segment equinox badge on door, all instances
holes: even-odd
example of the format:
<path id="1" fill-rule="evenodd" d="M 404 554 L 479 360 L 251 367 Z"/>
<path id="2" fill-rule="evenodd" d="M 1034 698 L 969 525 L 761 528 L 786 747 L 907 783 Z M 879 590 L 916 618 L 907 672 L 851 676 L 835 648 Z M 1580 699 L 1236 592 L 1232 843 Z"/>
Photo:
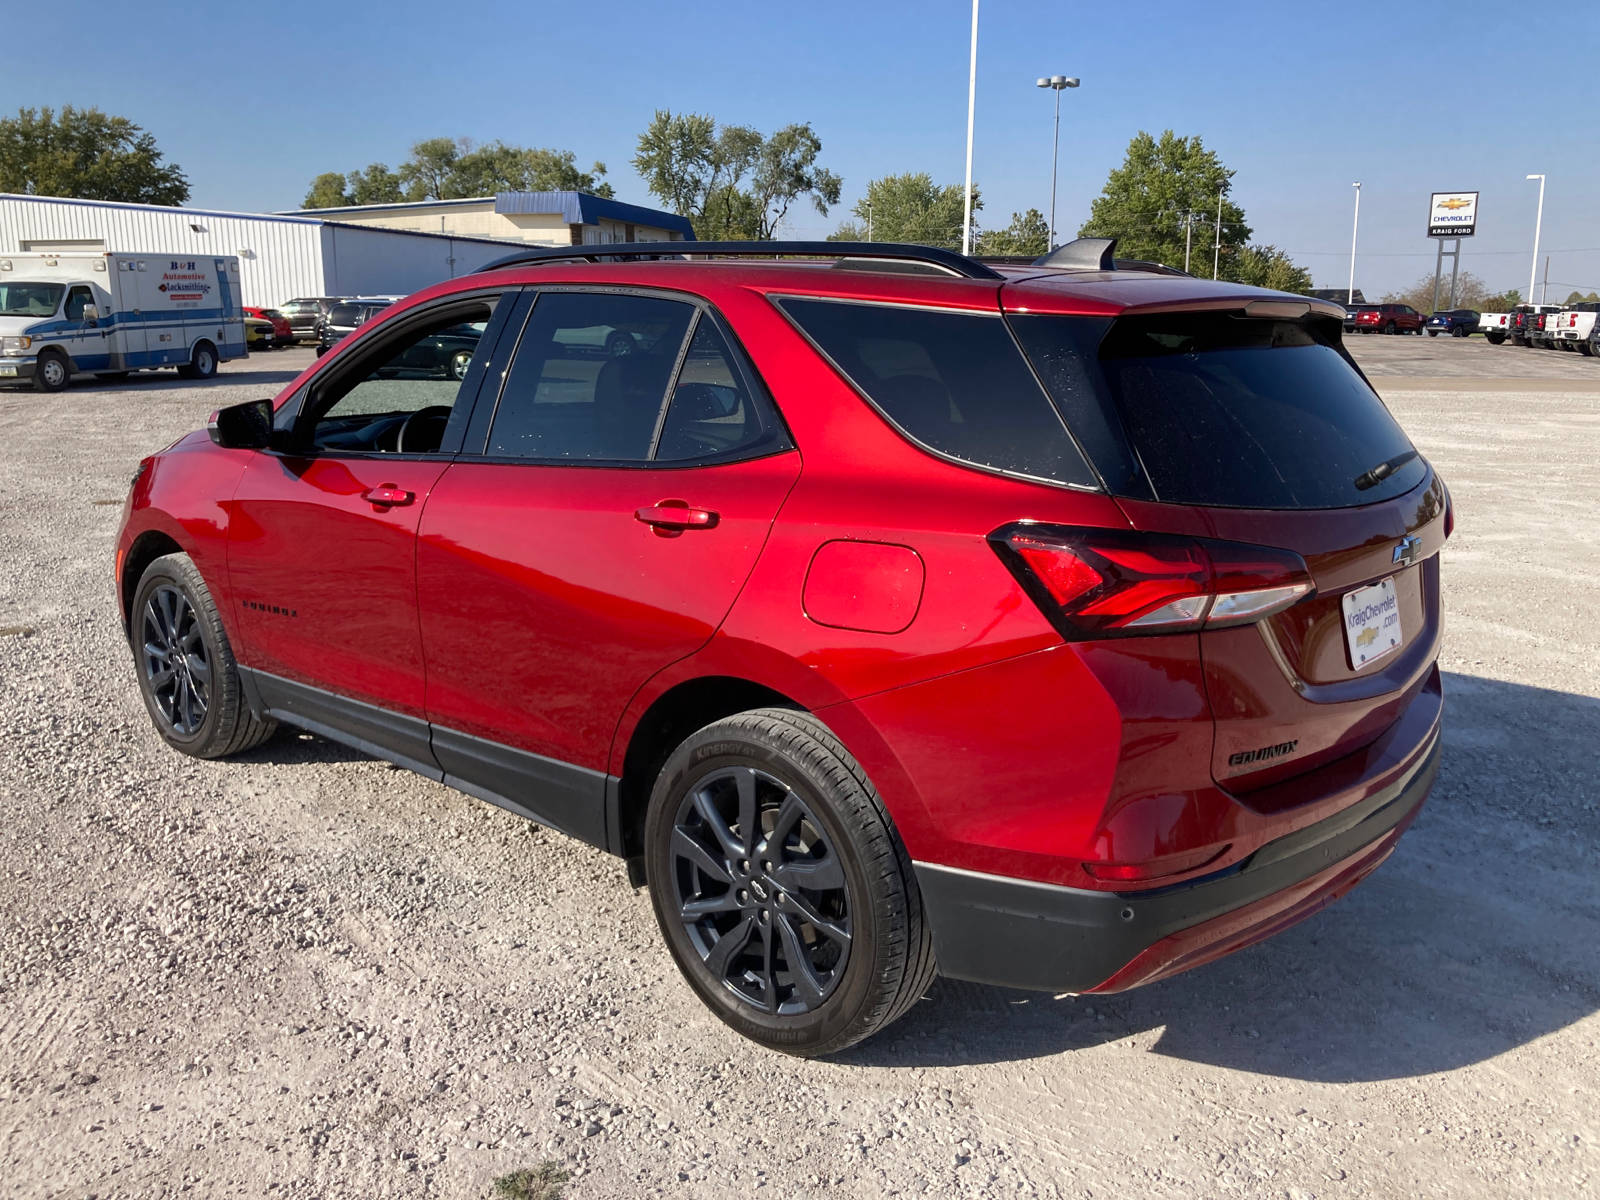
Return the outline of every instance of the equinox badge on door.
<path id="1" fill-rule="evenodd" d="M 1394 549 L 1392 563 L 1407 566 L 1414 565 L 1420 556 L 1422 540 L 1414 535 L 1408 535 L 1400 541 Z"/>

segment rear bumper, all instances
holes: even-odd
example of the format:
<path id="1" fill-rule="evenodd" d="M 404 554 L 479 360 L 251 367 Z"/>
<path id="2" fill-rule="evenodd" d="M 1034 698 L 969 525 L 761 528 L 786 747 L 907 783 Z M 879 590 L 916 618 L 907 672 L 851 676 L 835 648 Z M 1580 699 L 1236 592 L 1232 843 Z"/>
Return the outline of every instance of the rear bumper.
<path id="1" fill-rule="evenodd" d="M 1025 881 L 919 862 L 915 866 L 941 973 L 949 977 L 1025 989 L 1078 992 L 1116 992 L 1186 970 L 1271 935 L 1315 913 L 1350 890 L 1385 859 L 1422 806 L 1436 779 L 1441 750 L 1437 727 L 1408 770 L 1386 788 L 1316 824 L 1263 845 L 1248 858 L 1222 872 L 1168 887 L 1135 892 L 1100 892 Z"/>

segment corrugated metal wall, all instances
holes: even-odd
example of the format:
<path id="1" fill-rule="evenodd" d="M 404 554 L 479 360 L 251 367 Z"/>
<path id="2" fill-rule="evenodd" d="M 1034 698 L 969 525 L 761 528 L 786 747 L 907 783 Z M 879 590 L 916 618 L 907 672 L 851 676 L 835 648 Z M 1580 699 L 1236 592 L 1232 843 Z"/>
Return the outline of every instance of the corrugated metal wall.
<path id="1" fill-rule="evenodd" d="M 215 213 L 198 210 L 0 195 L 0 255 L 23 252 L 26 242 L 99 240 L 106 250 L 131 253 L 239 256 L 243 304 L 274 307 L 298 296 L 406 294 L 470 271 L 517 248 L 520 244 L 395 231 L 318 220 Z"/>
<path id="2" fill-rule="evenodd" d="M 135 253 L 240 256 L 242 302 L 248 305 L 273 306 L 297 296 L 335 294 L 324 291 L 320 222 L 219 214 L 190 210 L 0 195 L 0 254 L 22 252 L 24 243 L 37 240 L 100 239 L 106 250 Z"/>

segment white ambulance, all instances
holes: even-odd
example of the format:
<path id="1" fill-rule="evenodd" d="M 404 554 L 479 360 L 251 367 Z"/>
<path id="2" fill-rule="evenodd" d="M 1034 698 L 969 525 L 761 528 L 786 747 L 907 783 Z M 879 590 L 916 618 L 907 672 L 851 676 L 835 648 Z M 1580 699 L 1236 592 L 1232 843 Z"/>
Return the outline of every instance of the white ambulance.
<path id="1" fill-rule="evenodd" d="M 239 260 L 235 257 L 197 257 L 166 254 L 37 254 L 0 255 L 0 384 L 30 379 L 38 389 L 53 393 L 66 387 L 75 373 L 88 372 L 117 380 L 136 370 L 174 367 L 186 378 L 211 379 L 220 363 L 247 353 L 239 290 Z"/>

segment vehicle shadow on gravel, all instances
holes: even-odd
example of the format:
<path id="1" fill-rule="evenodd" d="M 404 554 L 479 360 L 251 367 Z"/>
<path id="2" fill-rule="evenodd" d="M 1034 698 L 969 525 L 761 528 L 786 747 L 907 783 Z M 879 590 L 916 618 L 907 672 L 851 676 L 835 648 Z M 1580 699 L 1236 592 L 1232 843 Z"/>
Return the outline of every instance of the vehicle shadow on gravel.
<path id="1" fill-rule="evenodd" d="M 229 762 L 279 765 L 332 764 L 382 761 L 362 751 L 309 732 L 281 724 L 278 731 L 269 741 L 255 749 L 229 758 Z"/>
<path id="2" fill-rule="evenodd" d="M 1439 783 L 1419 820 L 1379 872 L 1341 902 L 1274 939 L 1197 970 L 1118 996 L 1065 998 L 939 979 L 924 1001 L 882 1036 L 841 1056 L 841 1061 L 882 1067 L 1015 1061 L 1118 1043 L 1138 1051 L 1262 1074 L 1323 1082 L 1369 1081 L 1429 1074 L 1489 1059 L 1587 1017 L 1600 1008 L 1600 763 L 1594 751 L 1600 699 L 1451 674 L 1446 679 L 1445 751 Z"/>

